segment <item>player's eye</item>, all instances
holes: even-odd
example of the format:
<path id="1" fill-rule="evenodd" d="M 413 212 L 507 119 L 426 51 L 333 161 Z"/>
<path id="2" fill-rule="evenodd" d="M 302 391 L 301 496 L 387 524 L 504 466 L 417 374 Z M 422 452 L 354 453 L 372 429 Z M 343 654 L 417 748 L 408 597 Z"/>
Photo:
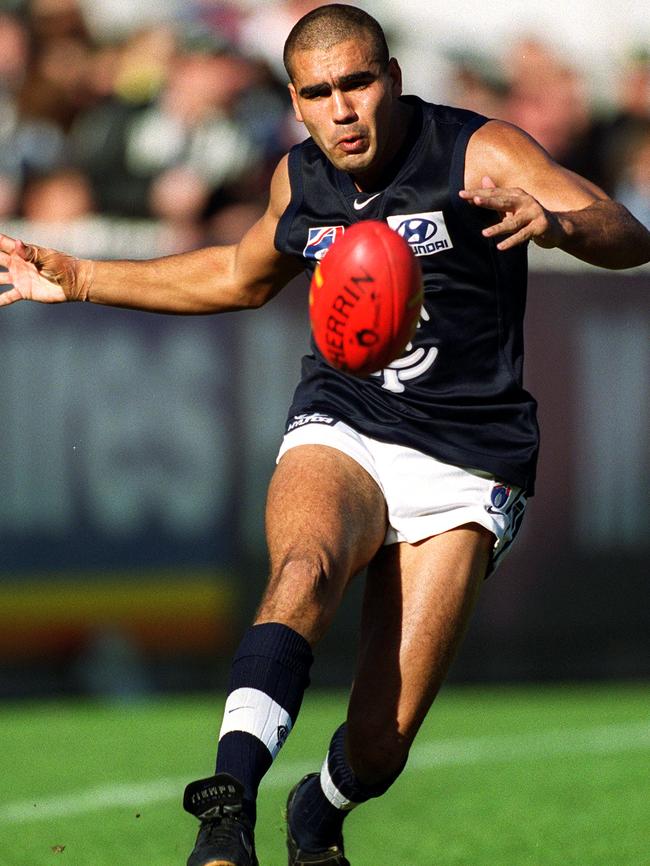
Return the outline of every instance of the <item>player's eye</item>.
<path id="1" fill-rule="evenodd" d="M 375 76 L 370 74 L 365 74 L 350 78 L 341 82 L 341 90 L 346 91 L 365 89 L 376 80 Z"/>
<path id="2" fill-rule="evenodd" d="M 314 87 L 304 88 L 300 91 L 301 97 L 308 100 L 313 100 L 331 95 L 331 87 L 323 85 Z"/>
<path id="3" fill-rule="evenodd" d="M 367 87 L 370 82 L 366 81 L 356 81 L 342 85 L 341 89 L 344 91 L 349 91 L 363 89 Z"/>

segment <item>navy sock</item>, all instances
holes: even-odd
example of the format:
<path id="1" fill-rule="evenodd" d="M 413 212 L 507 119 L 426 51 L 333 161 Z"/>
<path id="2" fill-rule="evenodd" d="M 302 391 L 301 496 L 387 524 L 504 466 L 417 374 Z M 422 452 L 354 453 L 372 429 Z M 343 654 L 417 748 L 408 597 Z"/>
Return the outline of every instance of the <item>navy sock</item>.
<path id="1" fill-rule="evenodd" d="M 345 723 L 334 732 L 320 776 L 314 776 L 301 786 L 295 797 L 291 813 L 290 829 L 300 849 L 307 851 L 319 851 L 339 842 L 344 819 L 354 807 L 386 792 L 400 774 L 402 769 L 376 785 L 364 785 L 355 775 L 347 760 L 345 749 Z"/>
<path id="2" fill-rule="evenodd" d="M 219 738 L 216 771 L 230 773 L 244 785 L 244 808 L 251 820 L 255 821 L 255 802 L 260 782 L 284 742 L 297 718 L 304 692 L 309 684 L 309 672 L 313 659 L 310 646 L 302 636 L 287 626 L 277 623 L 262 623 L 247 630 L 233 659 L 224 716 Z"/>

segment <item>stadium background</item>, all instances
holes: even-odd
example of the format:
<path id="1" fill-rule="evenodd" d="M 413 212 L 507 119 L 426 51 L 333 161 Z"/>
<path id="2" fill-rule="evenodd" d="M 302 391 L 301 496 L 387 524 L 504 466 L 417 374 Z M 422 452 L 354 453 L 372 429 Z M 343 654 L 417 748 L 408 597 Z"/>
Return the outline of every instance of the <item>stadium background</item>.
<path id="1" fill-rule="evenodd" d="M 1 314 L 0 442 L 0 697 L 106 695 L 125 698 L 153 693 L 223 688 L 227 660 L 264 586 L 263 504 L 288 401 L 308 339 L 305 286 L 300 279 L 260 312 L 183 320 L 101 308 L 16 306 Z M 0 231 L 84 255 L 142 257 L 234 240 L 260 212 L 269 170 L 300 133 L 290 116 L 277 59 L 291 20 L 310 5 L 299 1 L 258 3 L 88 2 L 57 0 L 5 3 L 0 8 Z M 648 575 L 650 496 L 648 267 L 617 275 L 584 267 L 561 255 L 531 251 L 526 379 L 540 403 L 542 442 L 538 494 L 530 504 L 520 543 L 487 586 L 451 678 L 456 682 L 648 678 L 650 674 L 650 586 Z M 404 60 L 406 90 L 512 119 L 536 135 L 562 162 L 594 178 L 650 224 L 650 26 L 641 4 L 506 4 L 501 10 L 476 1 L 435 9 L 431 4 L 367 2 L 364 8 L 386 21 L 393 52 Z M 313 681 L 318 685 L 346 685 L 351 673 L 361 580 L 357 581 L 319 654 Z"/>

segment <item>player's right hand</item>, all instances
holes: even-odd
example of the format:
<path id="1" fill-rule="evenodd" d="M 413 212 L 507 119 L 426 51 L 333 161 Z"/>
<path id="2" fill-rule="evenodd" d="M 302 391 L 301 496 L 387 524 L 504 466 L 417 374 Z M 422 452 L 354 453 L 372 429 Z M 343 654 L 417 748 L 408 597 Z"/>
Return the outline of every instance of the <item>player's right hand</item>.
<path id="1" fill-rule="evenodd" d="M 52 303 L 79 300 L 85 300 L 87 295 L 87 281 L 84 277 L 81 261 L 69 255 L 47 248 L 26 244 L 19 240 L 0 234 L 0 268 L 6 269 L 6 273 L 0 272 L 0 286 L 10 285 L 10 288 L 0 293 L 0 306 L 8 305 L 20 300 L 30 300 L 45 303 Z"/>

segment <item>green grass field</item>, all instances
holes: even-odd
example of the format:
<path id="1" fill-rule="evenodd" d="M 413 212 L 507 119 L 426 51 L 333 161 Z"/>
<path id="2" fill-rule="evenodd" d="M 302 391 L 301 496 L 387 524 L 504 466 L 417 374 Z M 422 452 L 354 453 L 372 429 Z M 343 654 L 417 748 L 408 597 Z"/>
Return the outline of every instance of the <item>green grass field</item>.
<path id="1" fill-rule="evenodd" d="M 432 711 L 413 750 L 408 769 L 385 797 L 357 810 L 348 819 L 346 837 L 351 866 L 648 866 L 650 862 L 650 685 L 537 688 L 447 687 Z M 0 866 L 183 866 L 195 834 L 194 820 L 181 811 L 180 802 L 184 782 L 211 773 L 221 702 L 202 699 L 163 699 L 136 705 L 117 706 L 75 702 L 22 704 L 0 707 Z M 313 691 L 307 696 L 299 723 L 262 787 L 257 836 L 260 866 L 285 866 L 282 812 L 287 790 L 304 771 L 319 768 L 331 731 L 344 714 L 345 695 Z"/>

